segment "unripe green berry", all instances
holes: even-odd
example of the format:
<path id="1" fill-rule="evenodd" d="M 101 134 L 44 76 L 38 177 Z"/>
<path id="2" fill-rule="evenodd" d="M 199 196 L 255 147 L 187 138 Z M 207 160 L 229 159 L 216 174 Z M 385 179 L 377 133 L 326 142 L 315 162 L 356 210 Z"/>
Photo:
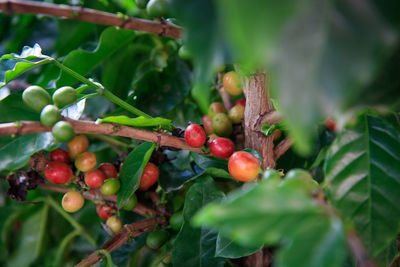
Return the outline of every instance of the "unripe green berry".
<path id="1" fill-rule="evenodd" d="M 46 105 L 41 112 L 40 116 L 40 120 L 43 125 L 48 126 L 52 126 L 61 119 L 61 115 L 59 109 L 54 105 Z"/>

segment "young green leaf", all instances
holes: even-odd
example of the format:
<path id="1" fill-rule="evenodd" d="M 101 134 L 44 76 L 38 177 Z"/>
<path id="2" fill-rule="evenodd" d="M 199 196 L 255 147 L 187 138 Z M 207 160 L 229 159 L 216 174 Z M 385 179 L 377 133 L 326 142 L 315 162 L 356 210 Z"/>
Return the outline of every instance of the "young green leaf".
<path id="1" fill-rule="evenodd" d="M 172 130 L 173 126 L 170 120 L 158 117 L 156 118 L 146 118 L 141 116 L 136 118 L 130 118 L 126 116 L 110 116 L 105 118 L 96 120 L 99 123 L 113 123 L 130 126 L 135 127 L 160 127 L 164 129 L 168 129 Z"/>

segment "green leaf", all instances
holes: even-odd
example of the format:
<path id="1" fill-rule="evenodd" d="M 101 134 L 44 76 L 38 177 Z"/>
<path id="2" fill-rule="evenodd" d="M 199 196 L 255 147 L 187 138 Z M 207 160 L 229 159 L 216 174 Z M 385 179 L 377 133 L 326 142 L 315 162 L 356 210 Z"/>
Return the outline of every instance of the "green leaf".
<path id="1" fill-rule="evenodd" d="M 45 236 L 46 232 L 46 227 L 48 216 L 49 207 L 46 203 L 43 208 L 36 212 L 32 215 L 23 223 L 22 228 L 20 234 L 20 239 L 17 247 L 15 252 L 7 262 L 7 266 L 18 266 L 22 267 L 26 266 L 30 266 L 33 261 L 40 255 L 42 248 L 43 244 L 43 240 Z"/>
<path id="2" fill-rule="evenodd" d="M 22 51 L 20 55 L 14 54 L 7 54 L 3 55 L 0 59 L 0 88 L 9 82 L 25 72 L 35 67 L 51 62 L 52 59 L 48 56 L 42 55 L 40 45 L 36 44 L 32 47 L 25 46 Z"/>
<path id="3" fill-rule="evenodd" d="M 6 170 L 11 171 L 16 170 L 24 166 L 28 163 L 30 156 L 37 152 L 41 150 L 50 148 L 54 144 L 54 139 L 50 133 L 40 133 L 38 134 L 33 134 L 25 135 L 18 137 L 14 140 L 0 149 L 0 171 Z"/>
<path id="4" fill-rule="evenodd" d="M 22 99 L 22 93 L 9 94 L 6 98 L 5 98 L 0 101 L 0 114 L 2 114 L 0 118 L 0 122 L 11 122 L 20 120 L 39 121 L 40 119 L 40 114 L 36 112 L 25 104 Z"/>
<path id="5" fill-rule="evenodd" d="M 102 32 L 97 48 L 93 51 L 75 50 L 68 54 L 65 58 L 62 63 L 67 67 L 84 76 L 99 65 L 103 61 L 129 44 L 135 36 L 134 31 L 120 29 L 115 27 L 109 27 Z M 64 72 L 62 72 L 60 77 L 56 83 L 57 87 L 65 86 L 67 85 L 72 86 L 78 82 L 75 78 Z"/>
<path id="6" fill-rule="evenodd" d="M 113 123 L 130 126 L 135 127 L 160 127 L 164 129 L 173 129 L 173 126 L 170 120 L 158 117 L 156 118 L 146 118 L 142 116 L 135 118 L 130 118 L 126 116 L 110 116 L 105 118 L 97 120 L 97 123 Z"/>
<path id="7" fill-rule="evenodd" d="M 263 247 L 263 243 L 257 246 L 242 246 L 235 243 L 230 239 L 222 236 L 219 234 L 217 239 L 216 250 L 216 257 L 234 258 L 238 258 L 247 256 L 253 254 L 259 250 Z"/>
<path id="8" fill-rule="evenodd" d="M 125 205 L 128 201 L 132 194 L 138 189 L 140 181 L 141 176 L 144 168 L 148 162 L 155 147 L 154 143 L 148 142 L 144 142 L 128 155 L 123 164 L 120 171 L 121 189 L 117 197 L 117 203 L 119 208 Z"/>
<path id="9" fill-rule="evenodd" d="M 173 244 L 172 257 L 173 266 L 224 266 L 224 260 L 220 258 L 216 258 L 215 254 L 217 235 L 218 235 L 216 231 L 206 229 L 205 227 L 193 228 L 190 223 L 190 221 L 193 215 L 206 204 L 223 198 L 224 194 L 216 185 L 211 177 L 205 176 L 203 179 L 199 179 L 189 190 L 187 193 L 184 208 L 184 223 Z"/>
<path id="10" fill-rule="evenodd" d="M 327 195 L 331 203 L 338 208 L 345 219 L 352 222 L 362 240 L 374 257 L 386 248 L 399 231 L 400 215 L 400 156 L 400 131 L 386 121 L 367 114 L 360 116 L 356 125 L 340 134 L 334 142 L 329 150 L 325 164 L 325 175 L 328 187 Z"/>
<path id="11" fill-rule="evenodd" d="M 282 245 L 277 254 L 277 266 L 340 266 L 344 259 L 345 253 L 344 231 L 341 221 L 328 215 L 323 207 L 315 202 L 296 184 L 291 184 L 284 181 L 278 186 L 268 180 L 264 180 L 258 184 L 251 184 L 232 193 L 224 200 L 218 204 L 213 203 L 207 206 L 194 216 L 193 223 L 198 226 L 200 225 L 219 230 L 221 235 L 228 237 L 242 246 L 254 247 L 262 243 L 269 245 Z"/>

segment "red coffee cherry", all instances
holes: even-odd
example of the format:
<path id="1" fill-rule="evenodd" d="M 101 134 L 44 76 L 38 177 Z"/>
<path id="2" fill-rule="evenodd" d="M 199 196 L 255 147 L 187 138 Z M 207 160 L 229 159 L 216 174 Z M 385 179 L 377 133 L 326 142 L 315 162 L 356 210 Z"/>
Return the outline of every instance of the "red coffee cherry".
<path id="1" fill-rule="evenodd" d="M 206 115 L 202 117 L 202 123 L 204 127 L 205 132 L 208 136 L 209 135 L 213 133 L 212 124 L 212 120 L 208 115 L 207 117 Z"/>
<path id="2" fill-rule="evenodd" d="M 96 207 L 96 211 L 98 215 L 101 219 L 106 220 L 115 214 L 116 210 L 108 206 L 105 206 L 99 203 Z"/>
<path id="3" fill-rule="evenodd" d="M 92 152 L 85 152 L 83 153 L 78 155 L 75 160 L 75 165 L 77 169 L 83 172 L 86 172 L 92 169 L 96 166 L 97 162 L 95 154 Z"/>
<path id="4" fill-rule="evenodd" d="M 44 172 L 46 178 L 51 182 L 55 184 L 64 184 L 70 181 L 73 176 L 73 173 L 70 167 L 66 163 L 60 162 L 49 162 L 46 166 Z"/>
<path id="5" fill-rule="evenodd" d="M 210 150 L 213 155 L 219 158 L 227 158 L 231 156 L 234 151 L 234 145 L 232 141 L 226 138 L 224 138 L 220 137 L 213 140 L 210 145 Z"/>
<path id="6" fill-rule="evenodd" d="M 251 181 L 257 178 L 257 176 L 260 171 L 260 162 L 255 156 L 250 153 L 243 151 L 238 151 L 233 154 L 230 158 L 228 162 L 228 169 L 230 174 L 236 179 L 240 181 L 245 181 L 243 182 Z"/>
<path id="7" fill-rule="evenodd" d="M 150 162 L 149 162 L 144 169 L 140 180 L 139 189 L 143 191 L 146 191 L 153 185 L 157 182 L 159 174 L 159 170 L 157 166 L 154 164 Z"/>
<path id="8" fill-rule="evenodd" d="M 104 182 L 105 178 L 104 174 L 99 170 L 92 169 L 85 173 L 85 177 L 84 178 L 85 182 L 89 187 L 94 188 L 98 188 L 102 186 Z"/>
<path id="9" fill-rule="evenodd" d="M 114 165 L 110 163 L 102 163 L 98 168 L 104 175 L 106 179 L 109 178 L 118 178 L 118 174 L 116 169 Z"/>
<path id="10" fill-rule="evenodd" d="M 331 116 L 327 118 L 325 122 L 327 128 L 331 130 L 331 131 L 335 131 L 336 129 L 336 123 L 333 117 L 331 117 Z"/>
<path id="11" fill-rule="evenodd" d="M 191 124 L 186 128 L 184 136 L 186 141 L 190 146 L 195 147 L 200 147 L 205 144 L 206 139 L 206 135 L 204 130 L 200 125 L 196 124 Z"/>
<path id="12" fill-rule="evenodd" d="M 235 105 L 241 105 L 246 106 L 246 99 L 244 98 L 242 98 L 238 100 L 235 102 Z"/>
<path id="13" fill-rule="evenodd" d="M 49 153 L 49 159 L 50 161 L 54 161 L 63 162 L 68 164 L 70 161 L 68 154 L 66 151 L 60 148 L 57 148 Z"/>
<path id="14" fill-rule="evenodd" d="M 244 92 L 240 84 L 240 81 L 236 73 L 232 71 L 226 73 L 223 78 L 223 84 L 225 89 L 229 94 L 234 95 L 239 95 Z"/>
<path id="15" fill-rule="evenodd" d="M 62 206 L 64 210 L 71 213 L 75 212 L 79 210 L 83 207 L 84 203 L 84 199 L 81 193 L 79 192 L 74 191 L 70 191 L 65 194 L 62 199 Z"/>

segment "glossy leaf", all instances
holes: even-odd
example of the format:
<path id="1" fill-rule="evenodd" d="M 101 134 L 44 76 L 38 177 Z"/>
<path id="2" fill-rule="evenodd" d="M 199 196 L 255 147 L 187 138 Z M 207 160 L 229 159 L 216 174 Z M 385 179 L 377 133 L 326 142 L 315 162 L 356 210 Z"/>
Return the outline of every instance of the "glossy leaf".
<path id="1" fill-rule="evenodd" d="M 198 226 L 200 225 L 219 230 L 221 234 L 244 246 L 256 246 L 262 243 L 269 245 L 281 245 L 282 247 L 277 254 L 277 266 L 341 266 L 345 255 L 344 229 L 341 221 L 336 218 L 329 217 L 323 207 L 315 202 L 296 184 L 291 184 L 284 181 L 278 186 L 269 180 L 264 180 L 258 184 L 251 184 L 232 193 L 219 204 L 213 203 L 207 206 L 194 216 L 193 222 Z M 314 249 L 318 250 L 317 254 Z"/>
<path id="2" fill-rule="evenodd" d="M 216 231 L 206 229 L 205 227 L 193 228 L 190 223 L 192 216 L 205 205 L 213 201 L 218 201 L 224 197 L 224 193 L 217 187 L 212 178 L 207 176 L 199 180 L 191 187 L 187 193 L 184 208 L 184 223 L 173 245 L 172 256 L 172 261 L 174 266 L 224 266 L 224 260 L 220 258 L 215 257 L 215 253 L 217 236 L 218 235 Z"/>
<path id="3" fill-rule="evenodd" d="M 126 116 L 110 116 L 105 118 L 97 120 L 98 123 L 113 123 L 130 126 L 135 127 L 160 127 L 166 129 L 171 129 L 174 127 L 173 126 L 170 120 L 158 117 L 156 118 L 145 118 L 141 116 L 136 118 L 130 118 Z"/>
<path id="4" fill-rule="evenodd" d="M 154 143 L 149 142 L 145 142 L 139 146 L 128 155 L 123 164 L 120 171 L 120 179 L 122 185 L 117 197 L 117 202 L 119 208 L 125 205 L 133 193 L 138 189 L 141 176 L 144 168 L 148 162 L 153 151 L 155 147 Z"/>
<path id="5" fill-rule="evenodd" d="M 29 107 L 23 102 L 22 97 L 22 93 L 9 94 L 6 98 L 5 98 L 0 101 L 0 115 L 1 113 L 0 120 L 2 122 L 10 122 L 14 121 L 23 120 L 38 121 L 40 118 L 40 114 L 36 112 Z"/>
<path id="6" fill-rule="evenodd" d="M 54 139 L 50 133 L 41 133 L 35 134 L 23 135 L 14 139 L 13 141 L 4 146 L 0 150 L 0 172 L 5 170 L 12 171 L 21 168 L 27 164 L 31 155 L 41 150 L 50 148 L 54 144 Z"/>
<path id="7" fill-rule="evenodd" d="M 130 42 L 131 42 L 135 35 L 134 31 L 119 29 L 115 27 L 110 27 L 102 32 L 99 43 L 97 47 L 94 51 L 75 50 L 68 54 L 63 61 L 63 65 L 72 69 L 76 72 L 82 75 L 86 75 L 103 61 L 124 47 Z M 79 82 L 74 78 L 68 74 L 62 72 L 60 77 L 56 83 L 57 87 L 65 86 L 67 85 L 71 86 Z"/>
<path id="8" fill-rule="evenodd" d="M 23 223 L 20 234 L 21 236 L 18 246 L 15 252 L 12 256 L 7 262 L 7 266 L 18 266 L 22 267 L 27 266 L 31 266 L 31 264 L 41 253 L 46 232 L 46 228 L 48 216 L 49 207 L 46 203 L 45 206 L 33 214 Z"/>
<path id="9" fill-rule="evenodd" d="M 366 246 L 375 257 L 386 248 L 399 231 L 400 215 L 400 193 L 400 131 L 386 121 L 368 114 L 364 114 L 358 118 L 358 122 L 354 127 L 343 132 L 333 143 L 328 153 L 325 168 L 325 176 L 327 181 L 329 201 L 339 210 L 345 219 L 351 221 Z"/>
<path id="10" fill-rule="evenodd" d="M 50 62 L 52 60 L 48 56 L 42 55 L 40 45 L 36 44 L 32 47 L 25 46 L 22 51 L 20 55 L 14 54 L 7 54 L 3 55 L 0 59 L 0 88 L 9 82 L 25 72 L 33 68 Z"/>

